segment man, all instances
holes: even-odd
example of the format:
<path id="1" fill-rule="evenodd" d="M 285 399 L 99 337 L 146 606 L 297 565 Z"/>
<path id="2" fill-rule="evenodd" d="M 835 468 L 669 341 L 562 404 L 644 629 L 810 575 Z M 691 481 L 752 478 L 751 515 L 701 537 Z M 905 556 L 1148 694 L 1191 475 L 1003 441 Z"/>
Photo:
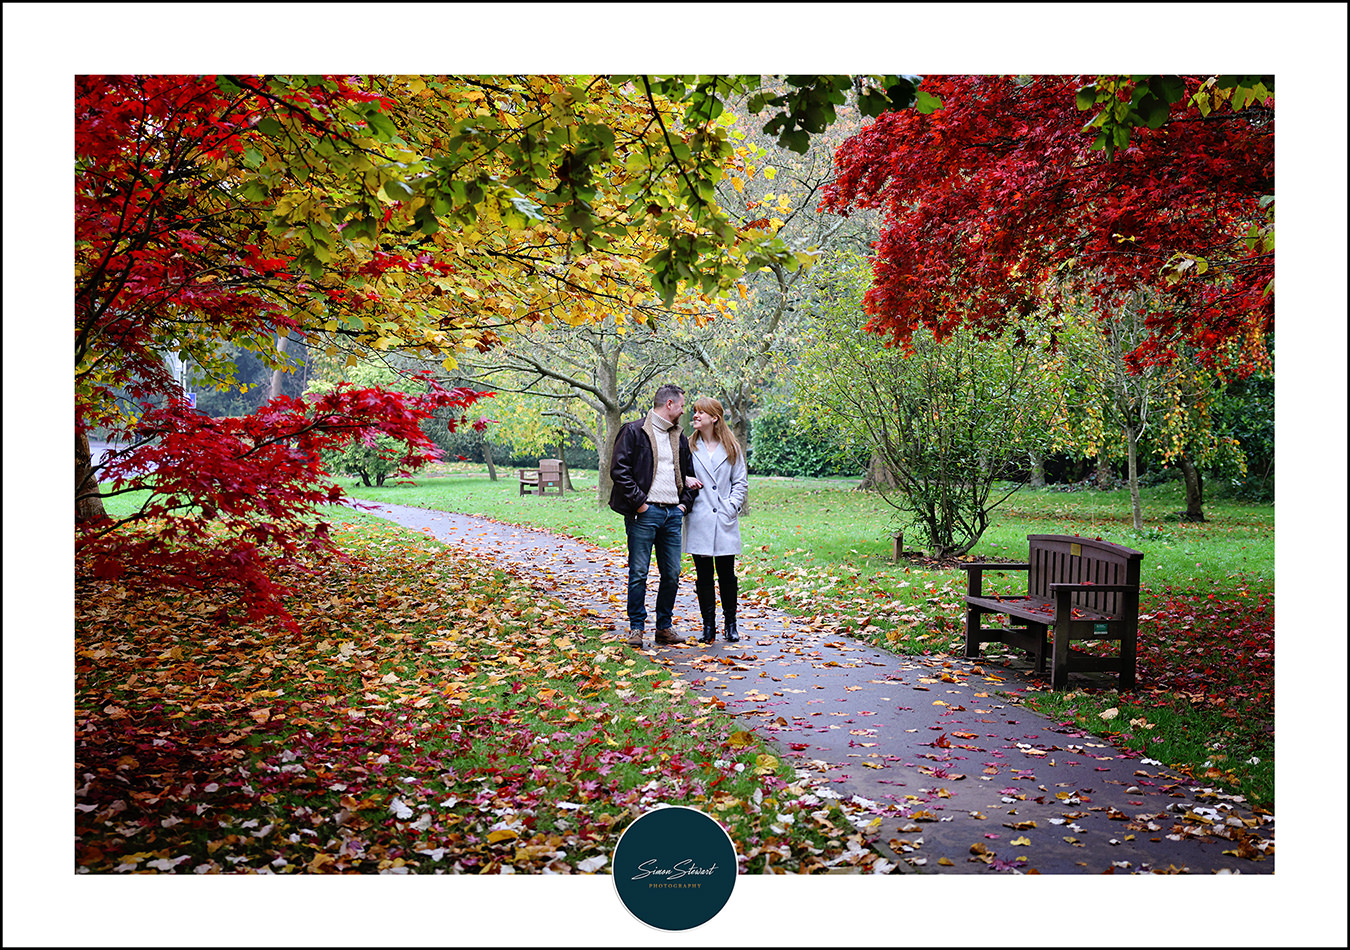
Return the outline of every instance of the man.
<path id="1" fill-rule="evenodd" d="M 677 424 L 684 409 L 684 390 L 669 383 L 657 389 L 652 408 L 645 419 L 628 422 L 619 428 L 612 453 L 610 472 L 613 484 L 609 507 L 624 516 L 628 546 L 629 568 L 627 588 L 628 644 L 643 648 L 647 615 L 645 602 L 647 581 L 653 548 L 656 552 L 660 581 L 656 601 L 656 645 L 671 645 L 684 641 L 673 629 L 673 611 L 680 573 L 682 521 L 702 483 L 695 478 L 690 445 Z"/>

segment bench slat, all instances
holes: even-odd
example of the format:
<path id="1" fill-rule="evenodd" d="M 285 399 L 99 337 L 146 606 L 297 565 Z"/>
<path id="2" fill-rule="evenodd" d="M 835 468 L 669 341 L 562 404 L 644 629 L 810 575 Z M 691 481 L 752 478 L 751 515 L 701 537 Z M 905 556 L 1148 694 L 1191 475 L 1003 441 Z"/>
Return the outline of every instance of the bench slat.
<path id="1" fill-rule="evenodd" d="M 972 597 L 966 596 L 966 603 L 977 605 L 995 613 L 999 613 L 1045 623 L 1053 622 L 1055 615 L 1055 603 L 1039 598 L 1027 598 L 1021 599 Z M 1105 613 L 1074 607 L 1071 620 L 1098 623 L 1122 619 Z"/>

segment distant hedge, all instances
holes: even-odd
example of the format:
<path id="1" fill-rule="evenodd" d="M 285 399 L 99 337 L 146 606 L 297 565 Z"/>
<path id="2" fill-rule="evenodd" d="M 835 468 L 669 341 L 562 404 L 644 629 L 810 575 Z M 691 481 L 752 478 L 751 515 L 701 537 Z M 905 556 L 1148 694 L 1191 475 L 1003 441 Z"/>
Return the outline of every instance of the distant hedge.
<path id="1" fill-rule="evenodd" d="M 847 477 L 861 474 L 866 466 L 866 455 L 847 449 L 834 441 L 802 424 L 795 410 L 784 406 L 767 409 L 751 422 L 751 443 L 748 455 L 749 470 L 754 474 L 793 477 Z"/>

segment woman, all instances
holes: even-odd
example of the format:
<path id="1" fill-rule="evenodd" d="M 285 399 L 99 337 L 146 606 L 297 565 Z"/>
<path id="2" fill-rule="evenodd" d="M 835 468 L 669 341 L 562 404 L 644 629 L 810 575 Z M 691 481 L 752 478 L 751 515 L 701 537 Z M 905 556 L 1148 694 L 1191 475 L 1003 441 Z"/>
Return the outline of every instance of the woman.
<path id="1" fill-rule="evenodd" d="M 713 643 L 716 634 L 714 584 L 714 572 L 721 592 L 725 639 L 729 642 L 739 641 L 736 625 L 738 587 L 735 569 L 735 556 L 741 552 L 739 517 L 748 494 L 748 477 L 744 451 L 725 423 L 722 404 L 714 398 L 702 397 L 693 402 L 692 424 L 695 431 L 690 442 L 696 476 L 703 484 L 687 514 L 683 534 L 684 550 L 693 556 L 696 574 L 696 590 L 703 622 L 702 643 Z"/>

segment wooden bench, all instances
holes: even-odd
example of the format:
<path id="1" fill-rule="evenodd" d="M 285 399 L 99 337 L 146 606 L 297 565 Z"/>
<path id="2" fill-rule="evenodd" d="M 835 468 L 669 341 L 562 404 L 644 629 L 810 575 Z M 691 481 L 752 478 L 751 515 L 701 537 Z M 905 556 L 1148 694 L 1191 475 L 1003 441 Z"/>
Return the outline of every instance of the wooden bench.
<path id="1" fill-rule="evenodd" d="M 1131 689 L 1135 685 L 1141 552 L 1111 543 L 1074 536 L 1030 535 L 1028 563 L 977 563 L 960 565 L 968 572 L 966 603 L 966 658 L 978 658 L 982 642 L 1003 642 L 1029 651 L 1035 658 L 1037 672 L 1045 673 L 1048 637 L 1052 634 L 1050 681 L 1052 690 L 1064 689 L 1069 672 L 1094 671 L 1117 671 L 1119 689 Z M 1026 595 L 987 595 L 982 592 L 983 571 L 1028 571 Z M 1112 639 L 1120 643 L 1118 656 L 1105 658 L 1069 648 L 1071 641 Z M 984 614 L 1007 615 L 1009 623 L 1005 628 L 983 628 L 981 618 Z"/>
<path id="2" fill-rule="evenodd" d="M 557 494 L 562 495 L 564 491 L 563 462 L 557 459 L 541 459 L 537 469 L 518 469 L 519 495 L 533 494 L 540 495 L 546 494 L 551 490 L 555 490 Z"/>

